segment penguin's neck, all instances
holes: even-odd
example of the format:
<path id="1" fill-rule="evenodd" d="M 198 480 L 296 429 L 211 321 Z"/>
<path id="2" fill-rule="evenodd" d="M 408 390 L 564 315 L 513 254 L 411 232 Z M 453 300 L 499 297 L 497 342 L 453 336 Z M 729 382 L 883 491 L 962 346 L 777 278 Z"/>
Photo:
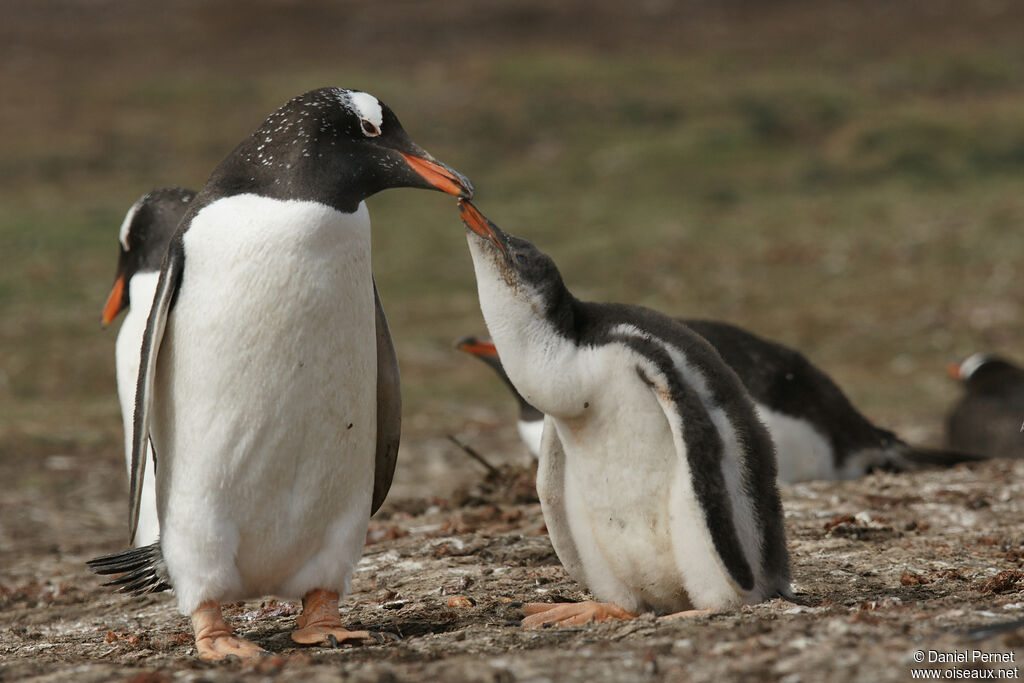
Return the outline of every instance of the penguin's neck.
<path id="1" fill-rule="evenodd" d="M 572 417 L 579 413 L 589 394 L 595 373 L 591 367 L 594 361 L 593 354 L 578 346 L 574 338 L 567 336 L 545 311 L 544 303 L 528 285 L 510 287 L 499 272 L 475 259 L 479 266 L 477 270 L 478 289 L 482 313 L 509 380 L 525 401 L 542 412 L 557 417 Z M 572 297 L 567 297 L 566 305 L 572 305 Z"/>

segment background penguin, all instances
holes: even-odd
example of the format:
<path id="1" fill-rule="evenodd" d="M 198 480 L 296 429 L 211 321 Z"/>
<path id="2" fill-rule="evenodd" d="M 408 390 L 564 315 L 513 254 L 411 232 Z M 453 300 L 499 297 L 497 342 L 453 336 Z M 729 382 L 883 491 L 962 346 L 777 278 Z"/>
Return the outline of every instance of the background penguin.
<path id="1" fill-rule="evenodd" d="M 948 447 L 991 457 L 1024 457 L 1024 369 L 1001 357 L 977 353 L 970 356 L 961 363 L 950 367 L 949 374 L 963 384 L 965 392 L 948 415 L 946 426 Z"/>
<path id="2" fill-rule="evenodd" d="M 119 239 L 120 248 L 114 285 L 103 309 L 102 324 L 107 326 L 124 309 L 129 309 L 118 333 L 115 350 L 118 391 L 125 433 L 126 467 L 131 475 L 132 427 L 142 339 L 167 245 L 196 192 L 185 188 L 173 187 L 157 189 L 143 196 L 129 209 L 120 228 Z M 143 478 L 140 496 L 138 528 L 134 540 L 136 546 L 150 545 L 159 538 L 155 491 L 155 462 L 152 457 L 152 450 L 147 446 L 147 467 Z"/>
<path id="3" fill-rule="evenodd" d="M 544 415 L 524 399 L 511 382 L 505 372 L 493 343 L 474 336 L 466 336 L 455 343 L 456 348 L 469 354 L 481 360 L 494 370 L 509 389 L 515 398 L 519 407 L 519 415 L 517 425 L 520 437 L 534 459 L 539 458 Z"/>
<path id="4" fill-rule="evenodd" d="M 811 480 L 841 480 L 858 478 L 873 470 L 909 471 L 931 466 L 950 466 L 962 462 L 977 461 L 979 457 L 968 453 L 910 446 L 891 432 L 876 426 L 860 413 L 832 380 L 798 351 L 755 335 L 731 324 L 712 320 L 680 319 L 682 323 L 711 343 L 722 358 L 737 374 L 754 400 L 758 413 L 768 428 L 775 443 L 779 482 L 790 483 Z M 483 360 L 509 385 L 520 404 L 519 434 L 532 453 L 539 452 L 543 416 L 528 410 L 532 407 L 514 390 L 506 375 L 492 343 L 472 337 L 458 341 L 456 347 Z"/>
<path id="5" fill-rule="evenodd" d="M 772 442 L 741 382 L 705 340 L 671 318 L 637 306 L 578 302 L 566 289 L 553 262 L 530 243 L 503 233 L 467 202 L 459 202 L 475 269 L 482 313 L 511 380 L 524 398 L 546 414 L 537 485 L 552 544 L 567 571 L 604 603 L 526 605 L 524 626 L 628 618 L 645 609 L 665 613 L 717 610 L 790 593 L 789 569 Z"/>
<path id="6" fill-rule="evenodd" d="M 371 272 L 369 221 L 364 199 L 383 189 L 405 186 L 434 189 L 461 196 L 472 195 L 470 182 L 413 144 L 390 109 L 365 92 L 326 88 L 299 95 L 272 114 L 217 167 L 183 219 L 168 248 L 143 341 L 134 423 L 130 529 L 135 535 L 145 442 L 151 438 L 161 468 L 156 491 L 161 533 L 159 545 L 98 559 L 92 563 L 97 572 L 129 572 L 116 580 L 128 590 L 147 591 L 173 584 L 180 611 L 191 616 L 200 658 L 213 661 L 234 655 L 247 660 L 266 653 L 257 645 L 234 636 L 221 615 L 221 602 L 263 596 L 302 597 L 303 609 L 291 638 L 298 643 L 333 643 L 370 634 L 344 630 L 338 612 L 338 596 L 346 592 L 365 540 L 369 516 L 380 506 L 390 486 L 399 441 L 400 403 L 397 362 Z"/>

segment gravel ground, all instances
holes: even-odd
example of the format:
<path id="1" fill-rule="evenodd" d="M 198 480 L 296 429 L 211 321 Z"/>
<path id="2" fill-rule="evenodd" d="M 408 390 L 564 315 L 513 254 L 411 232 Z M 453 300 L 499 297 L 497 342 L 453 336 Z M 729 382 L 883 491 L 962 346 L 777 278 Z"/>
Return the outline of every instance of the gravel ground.
<path id="1" fill-rule="evenodd" d="M 189 625 L 167 594 L 137 600 L 109 593 L 84 567 L 84 560 L 121 545 L 121 463 L 84 454 L 0 459 L 0 476 L 39 485 L 0 494 L 4 573 L 0 590 L 0 680 L 334 680 L 600 681 L 667 680 L 910 681 L 916 652 L 1013 655 L 1013 664 L 971 662 L 949 665 L 969 676 L 1002 669 L 1012 675 L 1024 652 L 1024 630 L 990 628 L 1024 618 L 1024 461 L 995 461 L 943 471 L 873 475 L 858 481 L 787 486 L 783 493 L 796 588 L 807 606 L 776 600 L 699 619 L 661 621 L 647 614 L 632 622 L 526 632 L 519 624 L 521 602 L 587 598 L 586 593 L 566 575 L 551 547 L 532 490 L 531 470 L 508 465 L 483 479 L 466 467 L 467 482 L 445 499 L 392 499 L 371 523 L 368 545 L 341 613 L 347 625 L 390 632 L 400 638 L 382 645 L 345 646 L 335 650 L 294 647 L 288 639 L 298 605 L 271 599 L 234 604 L 225 611 L 242 634 L 277 654 L 255 669 L 236 664 L 207 665 L 196 660 Z"/>

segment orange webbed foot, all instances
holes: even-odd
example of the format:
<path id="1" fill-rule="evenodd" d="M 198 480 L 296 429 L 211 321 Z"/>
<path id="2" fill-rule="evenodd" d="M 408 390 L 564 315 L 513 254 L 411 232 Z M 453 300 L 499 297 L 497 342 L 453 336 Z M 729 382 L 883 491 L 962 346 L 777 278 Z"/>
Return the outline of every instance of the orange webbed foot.
<path id="1" fill-rule="evenodd" d="M 191 616 L 195 637 L 197 651 L 200 659 L 207 662 L 214 662 L 232 658 L 236 658 L 244 662 L 254 662 L 272 654 L 254 643 L 233 635 L 233 631 L 223 618 L 219 604 L 212 600 L 201 604 Z"/>
<path id="2" fill-rule="evenodd" d="M 303 599 L 303 611 L 296 621 L 297 629 L 291 633 L 292 640 L 298 644 L 309 645 L 321 644 L 336 647 L 342 642 L 349 640 L 360 640 L 366 642 L 382 643 L 386 640 L 382 634 L 365 630 L 351 631 L 343 627 L 338 610 L 339 596 L 337 592 L 316 589 L 308 593 Z"/>
<path id="3" fill-rule="evenodd" d="M 522 622 L 523 627 L 529 629 L 537 629 L 548 625 L 561 626 L 572 626 L 585 624 L 590 622 L 625 621 L 634 619 L 638 616 L 613 603 L 601 603 L 593 601 L 585 601 L 578 603 L 528 603 L 524 605 L 523 610 L 525 617 Z"/>

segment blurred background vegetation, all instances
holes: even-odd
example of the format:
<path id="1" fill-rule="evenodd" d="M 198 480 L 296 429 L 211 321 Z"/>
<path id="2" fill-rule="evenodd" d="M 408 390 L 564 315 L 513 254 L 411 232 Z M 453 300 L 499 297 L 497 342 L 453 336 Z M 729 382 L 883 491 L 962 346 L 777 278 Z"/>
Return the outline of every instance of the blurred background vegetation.
<path id="1" fill-rule="evenodd" d="M 269 113 L 293 95 L 324 84 L 365 89 L 391 105 L 415 141 L 474 180 L 480 208 L 505 230 L 528 237 L 553 256 L 578 297 L 639 303 L 678 315 L 725 319 L 801 349 L 839 382 L 870 417 L 913 440 L 938 441 L 944 412 L 958 391 L 943 373 L 945 364 L 978 349 L 1024 358 L 1024 239 L 1024 4 L 1010 1 L 703 1 L 677 2 L 404 0 L 390 3 L 168 0 L 153 2 L 0 0 L 0 358 L 0 462 L 13 486 L 43 485 L 27 461 L 49 455 L 87 456 L 112 465 L 123 456 L 112 359 L 116 329 L 100 330 L 100 309 L 112 283 L 119 225 L 126 210 L 143 192 L 164 185 L 201 187 L 211 169 Z M 457 336 L 483 332 L 469 257 L 453 201 L 440 194 L 397 189 L 370 199 L 377 278 L 395 336 L 404 378 L 405 426 L 400 483 L 426 461 L 441 478 L 454 463 L 444 435 L 458 432 L 479 443 L 514 447 L 513 407 L 486 369 L 450 348 Z"/>

